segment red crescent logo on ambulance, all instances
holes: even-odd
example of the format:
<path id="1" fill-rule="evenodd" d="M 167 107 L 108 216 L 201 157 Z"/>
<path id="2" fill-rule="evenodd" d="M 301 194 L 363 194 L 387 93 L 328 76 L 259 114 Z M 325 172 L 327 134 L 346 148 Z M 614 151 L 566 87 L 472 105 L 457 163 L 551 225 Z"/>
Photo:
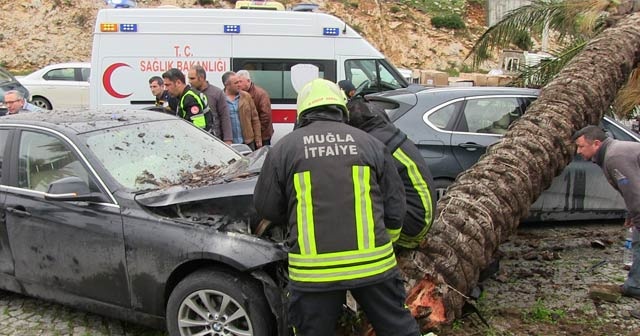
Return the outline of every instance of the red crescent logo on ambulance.
<path id="1" fill-rule="evenodd" d="M 127 64 L 123 63 L 115 63 L 107 67 L 105 71 L 104 71 L 102 79 L 103 85 L 108 94 L 116 98 L 125 98 L 131 95 L 133 93 L 124 94 L 117 92 L 113 87 L 111 81 L 111 77 L 114 71 L 119 68 L 124 66 L 125 67 L 131 67 Z"/>

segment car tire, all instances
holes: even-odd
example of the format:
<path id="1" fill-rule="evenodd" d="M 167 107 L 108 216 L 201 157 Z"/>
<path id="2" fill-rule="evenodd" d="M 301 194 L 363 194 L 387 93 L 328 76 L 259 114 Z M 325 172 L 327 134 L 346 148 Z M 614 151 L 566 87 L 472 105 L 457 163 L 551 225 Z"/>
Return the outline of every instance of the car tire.
<path id="1" fill-rule="evenodd" d="M 434 189 L 436 196 L 436 202 L 440 200 L 445 193 L 448 188 L 453 182 L 452 180 L 448 179 L 437 179 L 435 180 L 434 181 Z"/>
<path id="2" fill-rule="evenodd" d="M 167 303 L 166 316 L 167 329 L 170 336 L 184 336 L 200 334 L 215 335 L 241 335 L 265 336 L 271 335 L 271 331 L 273 324 L 273 318 L 261 288 L 257 282 L 234 274 L 212 269 L 203 269 L 188 276 L 177 285 L 172 292 Z M 230 316 L 234 316 L 234 320 L 229 320 Z M 207 329 L 211 333 L 206 333 Z"/>
<path id="3" fill-rule="evenodd" d="M 31 102 L 34 105 L 42 109 L 50 110 L 52 109 L 52 105 L 51 104 L 46 98 L 42 97 L 34 97 Z"/>

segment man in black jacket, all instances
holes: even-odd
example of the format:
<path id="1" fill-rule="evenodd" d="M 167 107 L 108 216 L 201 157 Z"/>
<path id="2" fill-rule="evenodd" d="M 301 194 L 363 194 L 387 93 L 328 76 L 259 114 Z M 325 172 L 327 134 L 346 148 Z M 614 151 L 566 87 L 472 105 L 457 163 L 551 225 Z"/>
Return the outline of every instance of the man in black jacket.
<path id="1" fill-rule="evenodd" d="M 277 143 L 268 153 L 254 192 L 254 200 L 257 211 L 264 218 L 288 227 L 287 244 L 289 251 L 289 319 L 297 335 L 312 336 L 333 335 L 347 289 L 362 307 L 377 335 L 419 335 L 418 325 L 405 305 L 405 290 L 400 277 L 392 244 L 399 236 L 405 211 L 404 189 L 390 154 L 383 144 L 366 133 L 343 123 L 349 119 L 344 96 L 335 83 L 322 79 L 315 79 L 300 90 L 297 101 L 298 119 L 295 129 Z"/>

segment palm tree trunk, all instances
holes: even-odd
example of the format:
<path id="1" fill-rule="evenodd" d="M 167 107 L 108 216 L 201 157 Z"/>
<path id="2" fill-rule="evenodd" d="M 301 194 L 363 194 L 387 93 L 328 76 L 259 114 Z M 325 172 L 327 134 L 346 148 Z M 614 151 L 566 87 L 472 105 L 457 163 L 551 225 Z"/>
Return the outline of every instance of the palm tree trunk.
<path id="1" fill-rule="evenodd" d="M 460 315 L 467 294 L 476 286 L 480 270 L 486 266 L 500 243 L 515 231 L 520 220 L 527 216 L 529 207 L 573 158 L 575 149 L 571 137 L 575 131 L 589 124 L 597 124 L 614 100 L 617 92 L 640 61 L 640 12 L 624 16 L 614 27 L 608 28 L 597 37 L 542 90 L 540 96 L 530 107 L 525 115 L 513 124 L 501 141 L 490 147 L 478 163 L 460 175 L 439 202 L 437 218 L 428 236 L 418 250 L 399 252 L 399 263 L 410 288 L 408 292 L 408 304 L 424 330 L 438 324 L 451 322 Z"/>

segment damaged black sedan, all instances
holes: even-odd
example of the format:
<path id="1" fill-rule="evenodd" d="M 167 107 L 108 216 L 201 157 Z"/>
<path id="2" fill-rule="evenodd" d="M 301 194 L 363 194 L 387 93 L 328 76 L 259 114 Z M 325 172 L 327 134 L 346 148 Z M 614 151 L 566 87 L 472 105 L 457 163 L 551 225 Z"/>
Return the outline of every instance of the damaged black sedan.
<path id="1" fill-rule="evenodd" d="M 286 335 L 283 297 L 285 252 L 280 243 L 283 233 L 272 230 L 259 236 L 255 234 L 260 224 L 252 205 L 253 189 L 264 153 L 257 152 L 246 158 L 209 134 L 176 117 L 150 111 L 94 112 L 50 112 L 26 113 L 0 118 L 0 288 L 155 327 L 168 329 L 170 335 Z"/>

